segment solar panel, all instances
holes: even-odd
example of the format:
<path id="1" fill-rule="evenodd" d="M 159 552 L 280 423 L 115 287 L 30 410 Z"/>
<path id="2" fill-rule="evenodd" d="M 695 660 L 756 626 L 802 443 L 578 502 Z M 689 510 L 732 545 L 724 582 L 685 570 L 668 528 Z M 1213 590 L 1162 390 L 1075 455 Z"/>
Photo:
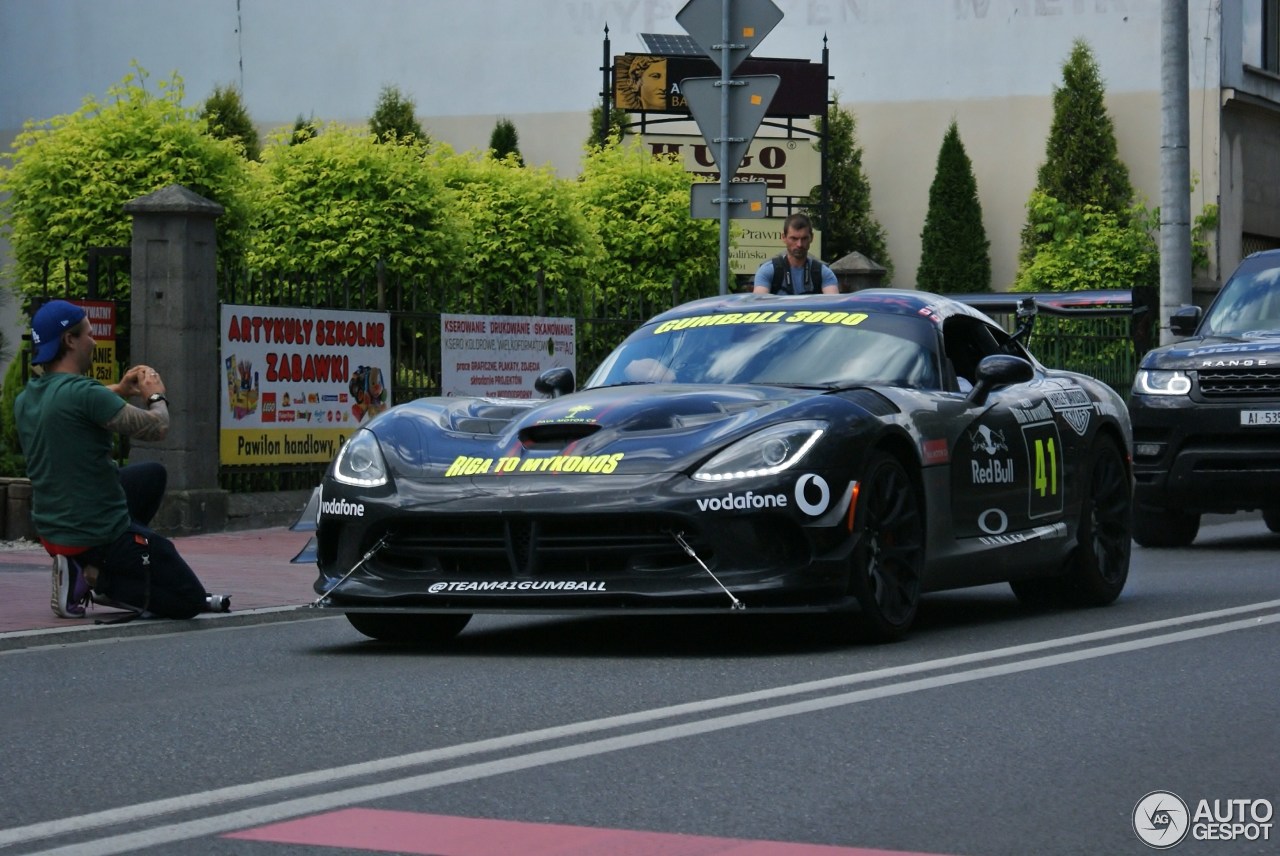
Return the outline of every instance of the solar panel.
<path id="1" fill-rule="evenodd" d="M 649 53 L 668 56 L 702 56 L 706 53 L 691 36 L 683 34 L 667 34 L 641 33 L 640 37 Z"/>

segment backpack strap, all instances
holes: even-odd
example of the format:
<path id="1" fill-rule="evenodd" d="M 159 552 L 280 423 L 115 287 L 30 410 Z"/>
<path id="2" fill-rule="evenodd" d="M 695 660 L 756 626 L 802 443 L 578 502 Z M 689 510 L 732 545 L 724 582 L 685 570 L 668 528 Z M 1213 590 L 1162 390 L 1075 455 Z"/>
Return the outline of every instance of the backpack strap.
<path id="1" fill-rule="evenodd" d="M 780 254 L 772 259 L 773 267 L 773 279 L 771 287 L 771 294 L 791 293 L 791 285 L 788 281 L 790 266 L 785 254 Z M 823 279 L 822 275 L 823 261 L 810 255 L 807 259 L 807 282 L 809 291 L 800 293 L 821 293 Z"/>
<path id="2" fill-rule="evenodd" d="M 789 264 L 786 258 L 785 254 L 780 254 L 772 259 L 773 267 L 773 278 L 771 288 L 771 294 L 783 293 L 783 287 L 788 276 Z M 788 283 L 786 291 L 789 293 L 790 287 Z"/>

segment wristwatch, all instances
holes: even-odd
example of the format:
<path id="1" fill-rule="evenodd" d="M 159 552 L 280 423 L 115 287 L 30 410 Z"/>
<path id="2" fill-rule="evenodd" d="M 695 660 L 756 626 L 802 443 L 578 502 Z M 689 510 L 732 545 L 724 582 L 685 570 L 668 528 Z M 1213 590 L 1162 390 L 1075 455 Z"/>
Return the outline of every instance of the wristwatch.
<path id="1" fill-rule="evenodd" d="M 162 393 L 157 392 L 150 395 L 147 399 L 148 408 L 157 402 L 163 401 L 168 403 L 167 397 Z"/>

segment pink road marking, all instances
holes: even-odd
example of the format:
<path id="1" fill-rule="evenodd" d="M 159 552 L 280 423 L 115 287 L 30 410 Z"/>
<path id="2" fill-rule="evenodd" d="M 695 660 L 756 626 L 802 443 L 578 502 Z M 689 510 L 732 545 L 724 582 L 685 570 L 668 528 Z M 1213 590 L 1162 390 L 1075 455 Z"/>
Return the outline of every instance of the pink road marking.
<path id="1" fill-rule="evenodd" d="M 930 854 L 811 844 L 751 840 L 538 823 L 478 819 L 408 812 L 353 808 L 250 829 L 223 836 L 227 838 L 433 856 L 555 856 L 596 856 L 605 852 L 614 856 L 926 856 Z"/>

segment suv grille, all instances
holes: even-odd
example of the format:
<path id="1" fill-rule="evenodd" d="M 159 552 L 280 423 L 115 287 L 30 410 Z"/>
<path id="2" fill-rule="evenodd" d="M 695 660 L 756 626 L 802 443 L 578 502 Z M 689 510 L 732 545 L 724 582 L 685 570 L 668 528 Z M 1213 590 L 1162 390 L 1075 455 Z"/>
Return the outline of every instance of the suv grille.
<path id="1" fill-rule="evenodd" d="M 1199 370 L 1198 377 L 1200 391 L 1205 398 L 1280 399 L 1280 370 L 1270 369 L 1223 369 L 1221 370 Z"/>

